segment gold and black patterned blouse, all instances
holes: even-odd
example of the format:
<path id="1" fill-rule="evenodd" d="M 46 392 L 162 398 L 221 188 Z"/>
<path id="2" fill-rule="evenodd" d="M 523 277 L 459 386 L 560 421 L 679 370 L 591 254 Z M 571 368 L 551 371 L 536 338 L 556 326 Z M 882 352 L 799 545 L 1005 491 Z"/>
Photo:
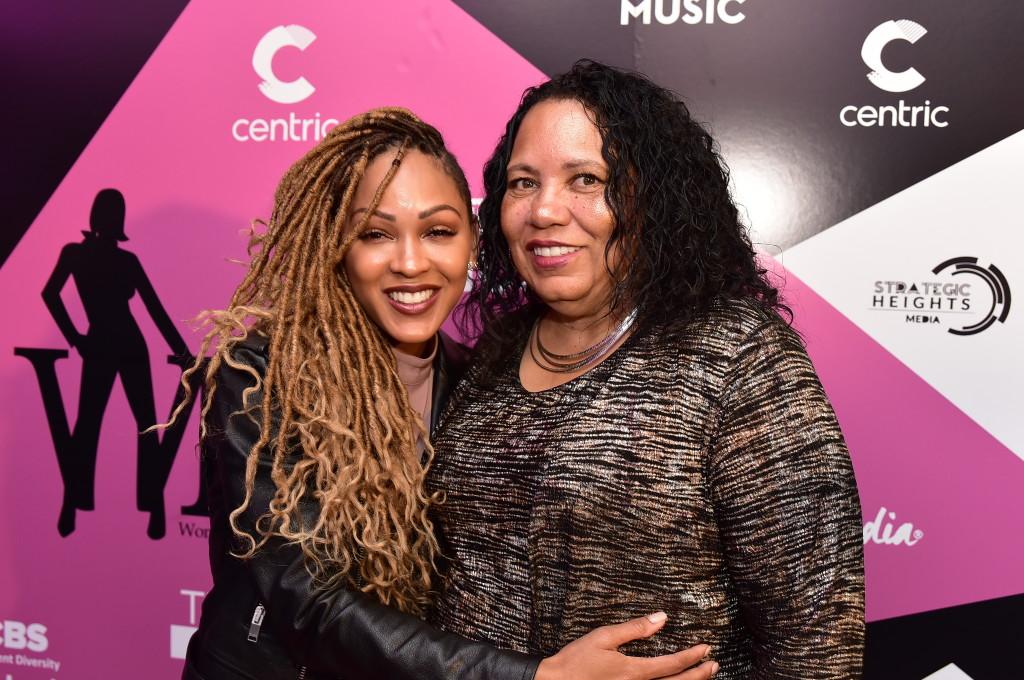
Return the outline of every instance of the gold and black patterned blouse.
<path id="1" fill-rule="evenodd" d="M 429 484 L 447 494 L 437 519 L 451 563 L 448 582 L 431 617 L 444 629 L 516 650 L 549 655 L 595 627 L 664 609 L 670 620 L 656 637 L 629 644 L 623 651 L 641 656 L 667 653 L 700 643 L 710 644 L 721 669 L 717 679 L 860 678 L 864 632 L 862 530 L 860 508 L 850 459 L 834 414 L 799 338 L 781 319 L 747 302 L 724 303 L 690 325 L 683 337 L 666 342 L 659 333 L 635 334 L 602 364 L 566 384 L 538 393 L 525 392 L 518 378 L 519 355 L 501 361 L 495 380 L 482 381 L 481 366 L 474 366 L 454 394 L 437 439 Z"/>

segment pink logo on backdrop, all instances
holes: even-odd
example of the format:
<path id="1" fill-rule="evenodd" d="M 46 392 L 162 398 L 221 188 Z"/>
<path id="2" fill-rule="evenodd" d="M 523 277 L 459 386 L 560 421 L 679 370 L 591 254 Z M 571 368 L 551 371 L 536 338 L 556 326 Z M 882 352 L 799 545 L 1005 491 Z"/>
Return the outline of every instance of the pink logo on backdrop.
<path id="1" fill-rule="evenodd" d="M 873 520 L 866 522 L 863 528 L 863 541 L 864 545 L 871 543 L 876 545 L 899 546 L 905 546 L 910 547 L 916 545 L 924 536 L 924 531 L 915 528 L 913 524 L 909 522 L 898 523 L 896 513 L 889 511 L 883 506 L 878 511 Z"/>

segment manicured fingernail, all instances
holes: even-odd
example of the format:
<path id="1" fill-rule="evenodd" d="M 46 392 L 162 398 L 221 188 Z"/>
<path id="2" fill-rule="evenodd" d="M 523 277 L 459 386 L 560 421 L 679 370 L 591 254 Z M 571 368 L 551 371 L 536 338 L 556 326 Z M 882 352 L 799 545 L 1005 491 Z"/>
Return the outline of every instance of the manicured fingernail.
<path id="1" fill-rule="evenodd" d="M 712 675 L 717 674 L 717 671 L 718 673 L 720 667 L 718 663 L 716 662 L 712 664 Z"/>
<path id="2" fill-rule="evenodd" d="M 710 657 L 712 650 L 710 646 L 709 645 L 705 645 L 704 647 L 704 651 L 702 656 L 702 660 L 706 660 Z"/>
<path id="3" fill-rule="evenodd" d="M 667 619 L 667 614 L 664 612 L 658 612 L 650 614 L 646 617 L 652 624 L 656 624 L 661 623 Z"/>

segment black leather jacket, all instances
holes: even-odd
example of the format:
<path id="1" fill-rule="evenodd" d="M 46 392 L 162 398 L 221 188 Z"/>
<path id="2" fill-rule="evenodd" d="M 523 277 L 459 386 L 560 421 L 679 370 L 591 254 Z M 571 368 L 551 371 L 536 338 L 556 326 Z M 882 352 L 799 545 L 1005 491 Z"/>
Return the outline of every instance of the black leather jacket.
<path id="1" fill-rule="evenodd" d="M 300 549 L 281 540 L 268 542 L 254 557 L 243 561 L 228 554 L 237 547 L 227 517 L 243 501 L 246 457 L 259 432 L 259 426 L 245 415 L 232 415 L 242 407 L 242 391 L 254 383 L 250 375 L 223 365 L 217 376 L 216 389 L 207 422 L 210 431 L 203 444 L 203 455 L 209 457 L 208 495 L 211 515 L 210 556 L 214 585 L 203 602 L 200 626 L 189 645 L 183 680 L 335 678 L 350 680 L 533 680 L 540 659 L 506 651 L 437 630 L 415 617 L 385 606 L 367 596 L 342 589 L 314 589 Z M 442 334 L 442 350 L 437 353 L 433 391 L 434 420 L 441 412 L 464 350 Z M 265 512 L 274 492 L 269 459 L 260 459 L 250 506 L 237 522 L 241 529 L 252 532 L 255 520 Z M 254 336 L 237 346 L 233 357 L 263 374 L 267 364 L 267 339 Z M 317 507 L 311 501 L 301 512 L 317 517 Z"/>

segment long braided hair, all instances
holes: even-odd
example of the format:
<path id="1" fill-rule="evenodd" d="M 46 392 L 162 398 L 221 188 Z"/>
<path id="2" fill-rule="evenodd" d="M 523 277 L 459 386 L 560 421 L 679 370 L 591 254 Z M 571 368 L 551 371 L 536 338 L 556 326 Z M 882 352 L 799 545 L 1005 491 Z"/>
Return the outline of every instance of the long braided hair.
<path id="1" fill-rule="evenodd" d="M 420 613 L 427 605 L 438 547 L 427 511 L 438 499 L 426 493 L 417 439 L 427 434 L 397 373 L 394 357 L 386 338 L 370 320 L 354 296 L 341 263 L 351 243 L 365 227 L 407 150 L 415 149 L 435 158 L 455 181 L 470 211 L 470 195 L 465 176 L 437 130 L 402 108 L 382 108 L 366 112 L 337 126 L 314 148 L 288 170 L 277 188 L 272 216 L 263 233 L 254 233 L 249 244 L 250 268 L 225 310 L 205 312 L 203 318 L 212 327 L 204 338 L 196 363 L 182 376 L 185 387 L 211 346 L 215 346 L 205 374 L 207 394 L 202 411 L 202 437 L 207 435 L 205 423 L 217 385 L 214 378 L 222 364 L 252 374 L 257 383 L 243 394 L 246 409 L 261 425 L 261 435 L 247 456 L 245 501 L 229 515 L 232 529 L 247 548 L 236 556 L 248 559 L 274 535 L 301 546 L 311 573 L 323 587 L 342 584 L 359 589 L 407 612 Z M 250 505 L 260 452 L 272 453 L 272 478 L 277 490 L 254 536 L 240 529 L 235 521 Z M 360 223 L 346 229 L 355 190 L 371 160 L 390 149 L 398 153 Z M 269 364 L 264 376 L 232 358 L 232 349 L 252 331 L 268 336 Z M 304 498 L 319 501 L 319 516 L 312 526 L 305 526 L 297 510 Z M 265 397 L 257 404 L 248 403 L 260 390 Z"/>

